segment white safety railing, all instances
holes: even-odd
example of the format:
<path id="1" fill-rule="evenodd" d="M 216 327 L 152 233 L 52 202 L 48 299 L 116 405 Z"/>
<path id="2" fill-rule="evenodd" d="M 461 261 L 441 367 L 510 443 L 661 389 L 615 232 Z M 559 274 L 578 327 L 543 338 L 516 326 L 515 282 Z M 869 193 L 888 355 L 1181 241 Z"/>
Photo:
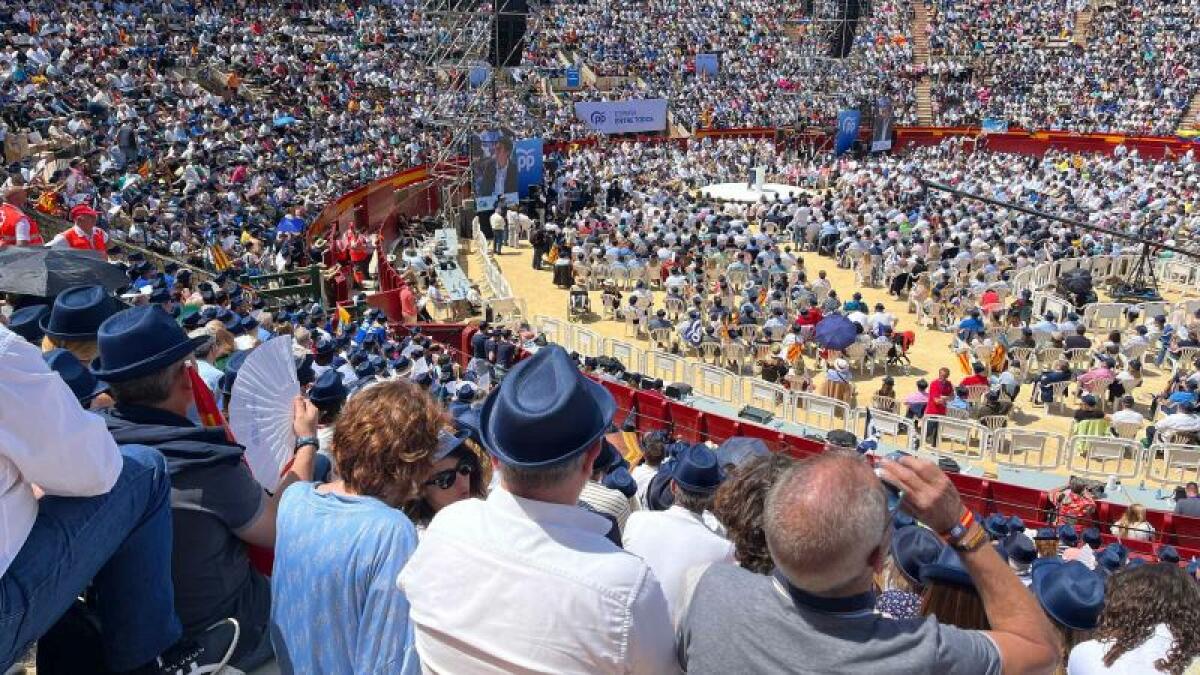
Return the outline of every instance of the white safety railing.
<path id="1" fill-rule="evenodd" d="M 839 399 L 808 393 L 795 393 L 796 408 L 794 412 L 794 421 L 807 428 L 825 431 L 836 429 L 846 429 L 851 422 L 851 410 L 849 405 Z"/>
<path id="2" fill-rule="evenodd" d="M 924 449 L 940 456 L 946 456 L 969 462 L 980 461 L 985 458 L 988 445 L 989 430 L 977 422 L 957 419 L 939 415 L 928 415 L 923 418 L 925 434 L 929 444 Z"/>
<path id="3" fill-rule="evenodd" d="M 686 379 L 692 386 L 695 393 L 720 400 L 732 402 L 735 406 L 740 404 L 739 379 L 729 371 L 714 365 L 693 363 L 687 369 L 688 374 Z"/>
<path id="4" fill-rule="evenodd" d="M 993 462 L 1001 466 L 1042 470 L 1057 468 L 1062 462 L 1068 438 L 1062 434 L 1017 428 L 1005 427 L 992 432 L 990 443 L 990 456 Z"/>
<path id="5" fill-rule="evenodd" d="M 644 350 L 626 341 L 609 338 L 605 340 L 603 350 L 605 354 L 621 362 L 627 370 L 634 372 L 644 372 L 645 364 L 645 355 Z"/>
<path id="6" fill-rule="evenodd" d="M 1141 448 L 1137 441 L 1107 436 L 1073 436 L 1068 439 L 1066 467 L 1073 473 L 1098 478 L 1113 476 L 1124 479 L 1132 479 L 1138 477 L 1141 466 Z"/>
<path id="7" fill-rule="evenodd" d="M 677 382 L 686 382 L 688 373 L 687 363 L 683 358 L 675 356 L 656 350 L 646 352 L 646 374 L 661 379 L 667 384 Z"/>
<path id="8" fill-rule="evenodd" d="M 794 420 L 796 407 L 793 392 L 780 385 L 756 378 L 738 378 L 739 382 L 735 383 L 741 390 L 740 403 L 744 406 L 751 406 L 765 410 L 771 413 L 775 418 L 789 422 Z"/>
<path id="9" fill-rule="evenodd" d="M 874 408 L 858 408 L 853 410 L 851 430 L 864 439 L 874 438 L 878 441 L 877 455 L 897 451 L 910 451 L 916 447 L 919 431 L 915 421 L 904 416 Z"/>
<path id="10" fill-rule="evenodd" d="M 1149 479 L 1167 483 L 1182 484 L 1191 481 L 1200 481 L 1200 446 L 1160 443 L 1156 443 L 1149 448 L 1146 464 L 1146 475 Z"/>
<path id="11" fill-rule="evenodd" d="M 589 356 L 593 357 L 604 356 L 604 349 L 603 338 L 594 331 L 580 327 L 576 327 L 574 331 L 574 351 L 584 356 Z"/>
<path id="12" fill-rule="evenodd" d="M 570 325 L 561 320 L 537 314 L 534 318 L 534 328 L 539 331 L 545 336 L 547 341 L 563 346 L 566 350 L 571 351 L 574 349 L 573 342 L 570 338 Z"/>

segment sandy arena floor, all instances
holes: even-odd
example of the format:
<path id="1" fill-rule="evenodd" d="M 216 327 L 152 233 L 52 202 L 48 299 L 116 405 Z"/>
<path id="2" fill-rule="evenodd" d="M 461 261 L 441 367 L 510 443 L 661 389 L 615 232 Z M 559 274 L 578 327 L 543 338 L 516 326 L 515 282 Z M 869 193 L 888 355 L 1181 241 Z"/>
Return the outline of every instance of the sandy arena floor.
<path id="1" fill-rule="evenodd" d="M 823 269 L 840 297 L 848 298 L 853 292 L 860 291 L 869 307 L 880 301 L 898 319 L 897 331 L 913 330 L 918 338 L 909 353 L 913 367 L 908 375 L 893 371 L 899 399 L 915 391 L 915 382 L 920 378 L 933 379 L 939 367 L 951 367 L 951 381 L 960 382 L 962 374 L 949 350 L 950 334 L 918 327 L 915 314 L 907 313 L 906 303 L 893 298 L 882 288 L 858 288 L 851 270 L 838 268 L 834 260 L 806 252 L 803 256 L 810 279 Z M 553 285 L 549 265 L 539 272 L 531 268 L 532 249 L 527 246 L 519 248 L 507 248 L 498 259 L 498 265 L 515 293 L 526 301 L 529 315 L 541 315 L 567 320 L 568 292 Z M 1023 385 L 1011 425 L 1066 434 L 1070 434 L 1072 405 L 1070 401 L 1062 413 L 1049 414 L 1044 407 L 1035 407 L 1030 401 L 1031 385 Z M 625 336 L 624 323 L 596 318 L 586 323 L 589 328 L 604 336 L 626 340 L 645 348 L 650 348 L 649 341 Z M 1152 395 L 1164 388 L 1168 375 L 1150 364 L 1145 382 L 1134 394 L 1139 402 L 1148 404 Z M 855 373 L 859 405 L 865 405 L 879 388 L 883 373 L 878 370 L 874 376 Z M 466 261 L 471 280 L 482 281 L 480 263 L 474 255 Z M 599 312 L 601 294 L 594 290 L 591 294 L 593 310 Z M 662 292 L 655 292 L 655 307 L 661 307 Z M 818 376 L 816 382 L 819 387 L 824 377 Z"/>

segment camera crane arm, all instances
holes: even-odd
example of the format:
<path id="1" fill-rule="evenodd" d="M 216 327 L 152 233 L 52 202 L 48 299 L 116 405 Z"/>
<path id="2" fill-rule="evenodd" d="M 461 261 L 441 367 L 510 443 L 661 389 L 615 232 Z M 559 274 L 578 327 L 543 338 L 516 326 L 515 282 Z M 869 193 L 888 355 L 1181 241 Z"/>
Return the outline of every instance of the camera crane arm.
<path id="1" fill-rule="evenodd" d="M 1130 297 L 1141 296 L 1145 299 L 1151 296 L 1159 297 L 1153 266 L 1150 261 L 1150 256 L 1158 250 L 1168 251 L 1200 260 L 1200 252 L 1157 241 L 1132 233 L 1083 222 L 1063 216 L 1052 214 L 1019 204 L 991 198 L 957 189 L 947 185 L 920 178 L 919 181 L 923 188 L 947 193 L 960 197 L 1062 223 L 1082 229 L 1107 235 L 1140 245 L 1139 259 L 1129 274 L 1129 278 L 1115 289 L 1114 294 L 1119 297 Z M 1153 291 L 1148 296 L 1145 291 Z"/>

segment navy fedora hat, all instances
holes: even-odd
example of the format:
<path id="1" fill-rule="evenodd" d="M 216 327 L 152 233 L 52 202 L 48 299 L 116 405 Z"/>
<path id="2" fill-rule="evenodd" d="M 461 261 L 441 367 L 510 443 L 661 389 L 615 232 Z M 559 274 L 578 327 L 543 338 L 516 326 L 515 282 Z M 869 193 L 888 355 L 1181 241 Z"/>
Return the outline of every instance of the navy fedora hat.
<path id="1" fill-rule="evenodd" d="M 1000 514 L 993 514 L 988 516 L 983 522 L 983 526 L 986 532 L 994 539 L 1001 539 L 1007 535 L 1009 530 L 1008 518 Z"/>
<path id="2" fill-rule="evenodd" d="M 61 377 L 81 404 L 85 405 L 98 395 L 108 390 L 108 386 L 99 382 L 96 378 L 79 360 L 73 353 L 65 349 L 57 348 L 43 354 L 43 358 L 48 366 Z"/>
<path id="3" fill-rule="evenodd" d="M 40 327 L 45 334 L 55 339 L 84 340 L 95 340 L 100 326 L 105 320 L 127 307 L 99 285 L 73 286 L 63 291 L 56 297 L 51 311 L 40 319 Z"/>
<path id="4" fill-rule="evenodd" d="M 713 492 L 719 487 L 724 478 L 724 474 L 715 452 L 703 444 L 698 443 L 691 446 L 679 454 L 672 467 L 671 478 L 680 487 L 690 492 L 705 494 Z"/>
<path id="5" fill-rule="evenodd" d="M 583 375 L 564 349 L 555 344 L 541 349 L 509 371 L 502 384 L 489 395 L 480 412 L 481 437 L 485 447 L 503 463 L 519 467 L 536 468 L 567 460 L 593 447 L 606 431 L 616 410 L 614 398 L 604 387 Z"/>
<path id="6" fill-rule="evenodd" d="M 950 546 L 945 546 L 934 561 L 922 565 L 920 569 L 920 578 L 923 584 L 938 582 L 963 587 L 974 588 L 974 582 L 966 569 L 957 553 Z"/>
<path id="7" fill-rule="evenodd" d="M 39 346 L 44 334 L 40 324 L 50 312 L 50 306 L 39 304 L 24 307 L 13 312 L 9 318 L 8 328 L 31 344 Z"/>
<path id="8" fill-rule="evenodd" d="M 432 458 L 434 462 L 442 460 L 459 448 L 470 438 L 470 432 L 465 429 L 456 429 L 452 430 L 442 429 L 438 435 L 438 443 Z"/>
<path id="9" fill-rule="evenodd" d="M 1037 561 L 1033 564 L 1031 588 L 1045 612 L 1060 625 L 1077 630 L 1092 630 L 1098 625 L 1100 613 L 1104 606 L 1105 586 L 1103 578 L 1078 561 L 1065 562 L 1059 559 L 1045 558 Z"/>
<path id="10" fill-rule="evenodd" d="M 897 529 L 892 536 L 890 550 L 893 561 L 900 572 L 912 582 L 919 582 L 921 569 L 924 565 L 935 562 L 946 546 L 935 533 L 925 527 L 911 526 Z"/>
<path id="11" fill-rule="evenodd" d="M 1037 558 L 1037 551 L 1034 542 L 1022 532 L 1016 531 L 1009 534 L 1002 540 L 1001 549 L 1004 556 L 1014 568 L 1023 569 L 1034 562 Z"/>
<path id="12" fill-rule="evenodd" d="M 1057 532 L 1060 542 L 1068 546 L 1075 546 L 1078 542 L 1079 538 L 1075 527 L 1069 524 L 1064 524 L 1059 527 Z"/>
<path id="13" fill-rule="evenodd" d="M 632 477 L 628 469 L 622 466 L 618 467 L 605 476 L 601 483 L 607 488 L 619 491 L 628 498 L 636 496 L 637 486 L 636 482 Z"/>
<path id="14" fill-rule="evenodd" d="M 99 356 L 92 364 L 93 374 L 99 379 L 109 382 L 122 382 L 145 376 L 161 370 L 183 359 L 212 338 L 204 336 L 189 339 L 177 322 L 158 305 L 145 305 L 121 311 L 103 322 L 97 334 Z"/>
<path id="15" fill-rule="evenodd" d="M 349 396 L 340 372 L 332 368 L 324 371 L 317 377 L 308 393 L 309 400 L 316 405 L 328 404 L 340 400 L 344 400 Z"/>

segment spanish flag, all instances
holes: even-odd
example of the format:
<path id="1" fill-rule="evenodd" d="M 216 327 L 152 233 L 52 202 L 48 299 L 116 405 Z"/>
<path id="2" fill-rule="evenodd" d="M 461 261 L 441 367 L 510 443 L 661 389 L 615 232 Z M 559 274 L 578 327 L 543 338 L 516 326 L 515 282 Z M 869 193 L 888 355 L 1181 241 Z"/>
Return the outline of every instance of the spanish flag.
<path id="1" fill-rule="evenodd" d="M 190 365 L 187 368 L 188 376 L 192 386 L 194 403 L 202 425 L 208 427 L 220 427 L 224 429 L 227 440 L 235 442 L 232 434 L 228 427 L 212 393 L 199 375 L 195 367 Z"/>

